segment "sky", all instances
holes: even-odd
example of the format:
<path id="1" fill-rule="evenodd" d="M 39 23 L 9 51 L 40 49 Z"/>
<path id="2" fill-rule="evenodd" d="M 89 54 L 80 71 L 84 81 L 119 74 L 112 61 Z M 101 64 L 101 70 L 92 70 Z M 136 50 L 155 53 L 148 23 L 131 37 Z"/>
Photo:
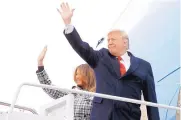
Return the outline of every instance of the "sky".
<path id="1" fill-rule="evenodd" d="M 45 68 L 54 85 L 65 88 L 70 88 L 74 85 L 73 78 L 73 74 L 76 67 L 84 62 L 73 50 L 68 43 L 63 34 L 64 26 L 62 19 L 56 9 L 57 9 L 62 1 L 60 0 L 0 0 L 0 53 L 1 57 L 0 64 L 0 78 L 0 101 L 8 102 L 11 103 L 16 90 L 21 83 L 26 82 L 39 83 L 36 76 L 37 64 L 37 57 L 45 45 L 47 45 L 48 49 L 46 57 L 44 61 Z M 131 36 L 131 50 L 138 56 L 144 58 L 152 63 L 156 79 L 160 78 L 169 72 L 169 71 L 178 67 L 179 59 L 172 64 L 169 70 L 163 71 L 164 65 L 168 63 L 158 64 L 159 58 L 157 57 L 161 55 L 166 58 L 166 54 L 163 54 L 165 46 L 169 46 L 173 42 L 165 41 L 161 36 L 158 46 L 154 46 L 157 39 L 151 41 L 144 38 L 149 37 L 140 33 L 154 28 L 147 26 L 147 22 L 151 25 L 155 25 L 157 21 L 156 17 L 149 19 L 144 24 L 143 20 L 149 15 L 155 12 L 152 7 L 154 7 L 153 3 L 157 3 L 158 10 L 160 5 L 167 2 L 169 3 L 178 0 L 160 0 L 156 2 L 153 0 L 105 0 L 66 0 L 75 10 L 72 20 L 72 23 L 81 35 L 82 39 L 90 44 L 95 49 L 98 40 L 106 36 L 106 33 L 111 29 L 117 29 L 117 28 L 125 30 Z M 24 87 L 20 94 L 17 104 L 24 105 L 38 110 L 40 106 L 53 100 L 39 88 L 28 87 Z M 172 50 L 178 51 L 172 55 L 173 58 L 179 58 L 178 54 L 179 46 L 178 47 L 179 39 L 174 45 L 178 46 Z M 140 48 L 141 46 L 145 49 L 151 45 L 155 47 L 147 51 L 155 57 L 150 56 Z M 123 12 L 129 2 L 130 3 L 126 10 L 119 20 L 115 23 L 121 12 Z M 106 40 L 97 48 L 98 50 L 102 47 L 106 47 Z M 156 50 L 161 47 L 163 51 L 157 52 Z M 160 9 L 160 14 L 166 13 Z M 165 20 L 160 18 L 160 24 Z M 165 101 L 160 99 L 161 102 L 167 104 Z M 179 78 L 179 72 L 178 74 L 176 78 Z M 157 71 L 162 71 L 161 73 Z M 174 90 L 172 90 L 172 94 Z"/>

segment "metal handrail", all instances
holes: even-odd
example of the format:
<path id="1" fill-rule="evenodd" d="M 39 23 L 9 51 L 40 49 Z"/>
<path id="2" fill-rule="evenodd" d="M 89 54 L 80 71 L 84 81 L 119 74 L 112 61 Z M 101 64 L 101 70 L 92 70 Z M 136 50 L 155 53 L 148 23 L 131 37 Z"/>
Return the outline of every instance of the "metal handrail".
<path id="1" fill-rule="evenodd" d="M 35 109 L 30 108 L 22 106 L 16 105 L 14 105 L 14 108 L 16 108 L 28 111 L 34 114 L 38 114 Z M 12 105 L 10 104 L 5 102 L 1 102 L 0 100 L 0 105 L 6 106 L 9 107 Z"/>
<path id="2" fill-rule="evenodd" d="M 93 96 L 109 99 L 121 101 L 132 103 L 141 104 L 149 106 L 157 107 L 162 108 L 177 110 L 181 110 L 181 108 L 173 106 L 163 105 L 165 104 L 160 104 L 149 102 L 144 101 L 140 100 L 137 100 L 123 97 L 119 97 L 110 95 L 95 93 L 84 91 L 79 90 L 67 89 L 60 88 L 55 86 L 48 85 L 38 84 L 28 83 L 24 83 L 19 86 L 17 91 L 16 92 L 15 96 L 13 100 L 10 108 L 8 112 L 8 114 L 12 113 L 14 107 L 16 102 L 21 89 L 24 86 L 31 86 L 43 88 L 53 89 L 62 91 L 67 92 L 81 94 Z"/>

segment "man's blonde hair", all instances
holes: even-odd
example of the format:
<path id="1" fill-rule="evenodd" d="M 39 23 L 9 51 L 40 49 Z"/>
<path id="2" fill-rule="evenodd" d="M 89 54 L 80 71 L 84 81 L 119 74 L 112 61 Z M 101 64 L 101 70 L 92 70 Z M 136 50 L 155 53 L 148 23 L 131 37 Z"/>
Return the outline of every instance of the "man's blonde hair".
<path id="1" fill-rule="evenodd" d="M 127 41 L 127 49 L 129 49 L 129 39 L 128 35 L 125 31 L 118 29 L 113 29 L 107 34 L 109 35 L 113 33 L 117 33 L 116 32 L 120 34 L 120 35 L 123 39 L 127 39 L 128 43 Z"/>

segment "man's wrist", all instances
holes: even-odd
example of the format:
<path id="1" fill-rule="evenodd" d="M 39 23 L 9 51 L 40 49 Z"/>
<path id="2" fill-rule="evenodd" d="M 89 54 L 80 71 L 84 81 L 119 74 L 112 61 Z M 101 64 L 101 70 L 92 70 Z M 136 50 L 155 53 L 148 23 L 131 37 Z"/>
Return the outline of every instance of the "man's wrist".
<path id="1" fill-rule="evenodd" d="M 71 24 L 71 20 L 67 19 L 69 20 L 64 20 L 64 22 L 66 26 Z"/>

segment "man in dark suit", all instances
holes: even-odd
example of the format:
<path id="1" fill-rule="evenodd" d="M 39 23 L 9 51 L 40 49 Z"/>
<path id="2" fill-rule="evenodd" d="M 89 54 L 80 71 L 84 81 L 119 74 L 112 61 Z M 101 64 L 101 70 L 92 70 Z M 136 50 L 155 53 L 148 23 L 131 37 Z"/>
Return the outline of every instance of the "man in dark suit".
<path id="1" fill-rule="evenodd" d="M 62 3 L 61 6 L 61 12 L 58 10 L 61 15 L 66 27 L 64 32 L 65 36 L 72 47 L 94 70 L 96 75 L 96 92 L 106 94 L 141 100 L 141 92 L 143 91 L 145 101 L 155 102 L 156 104 L 157 100 L 155 91 L 155 87 L 154 80 L 151 65 L 146 61 L 142 59 L 135 57 L 132 53 L 127 51 L 128 47 L 129 47 L 128 38 L 127 34 L 123 31 L 117 30 L 113 30 L 108 33 L 108 49 L 103 48 L 97 51 L 90 47 L 88 43 L 82 41 L 82 40 L 75 28 L 71 24 L 71 19 L 73 15 L 73 11 L 68 4 Z M 93 107 L 91 115 L 91 120 L 140 120 L 141 113 L 139 104 L 135 104 L 124 102 L 117 101 L 95 97 L 93 101 Z M 159 115 L 158 108 L 148 106 L 147 108 L 148 116 L 149 120 L 160 120 Z"/>

